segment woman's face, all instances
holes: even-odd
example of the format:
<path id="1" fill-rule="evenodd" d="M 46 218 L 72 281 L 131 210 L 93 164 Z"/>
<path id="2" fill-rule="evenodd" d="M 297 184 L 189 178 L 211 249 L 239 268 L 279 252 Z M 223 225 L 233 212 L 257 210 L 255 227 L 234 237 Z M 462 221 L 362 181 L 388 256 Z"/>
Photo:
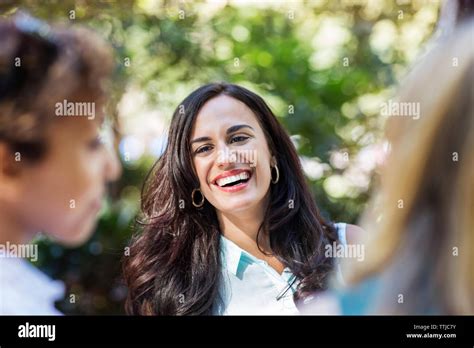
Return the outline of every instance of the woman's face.
<path id="1" fill-rule="evenodd" d="M 30 164 L 26 162 L 22 164 L 21 175 L 18 181 L 17 200 L 15 204 L 15 212 L 28 230 L 33 232 L 42 231 L 62 244 L 73 246 L 79 245 L 88 239 L 94 228 L 97 214 L 100 209 L 107 182 L 116 179 L 120 173 L 120 167 L 117 159 L 110 149 L 106 148 L 99 139 L 99 126 L 97 121 L 81 117 L 73 117 L 56 120 L 47 130 L 47 150 L 45 156 L 37 163 Z"/>
<path id="2" fill-rule="evenodd" d="M 271 167 L 275 162 L 270 153 L 265 136 L 253 112 L 245 104 L 234 98 L 225 95 L 221 95 L 208 101 L 201 109 L 196 119 L 191 135 L 191 151 L 194 167 L 200 183 L 200 189 L 207 201 L 215 207 L 218 212 L 229 214 L 241 213 L 245 211 L 260 211 L 254 209 L 262 209 L 271 183 Z M 196 193 L 194 202 L 199 203 L 200 195 Z"/>

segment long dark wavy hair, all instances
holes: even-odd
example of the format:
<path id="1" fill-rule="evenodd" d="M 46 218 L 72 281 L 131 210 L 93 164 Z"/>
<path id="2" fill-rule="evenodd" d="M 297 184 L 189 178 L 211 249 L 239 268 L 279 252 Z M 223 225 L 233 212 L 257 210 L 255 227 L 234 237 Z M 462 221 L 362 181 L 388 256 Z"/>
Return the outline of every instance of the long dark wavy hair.
<path id="1" fill-rule="evenodd" d="M 213 315 L 219 296 L 219 286 L 221 279 L 220 230 L 215 209 L 208 201 L 199 209 L 193 206 L 191 197 L 193 189 L 199 187 L 199 180 L 194 170 L 190 145 L 191 132 L 199 111 L 207 101 L 220 95 L 227 95 L 242 102 L 253 111 L 265 135 L 270 151 L 276 157 L 280 175 L 278 183 L 270 186 L 270 199 L 259 231 L 269 235 L 270 247 L 274 256 L 294 273 L 300 281 L 293 300 L 298 303 L 312 292 L 325 289 L 333 269 L 333 260 L 324 256 L 325 245 L 338 241 L 334 226 L 322 218 L 307 185 L 296 150 L 287 134 L 263 99 L 254 93 L 240 86 L 226 83 L 213 83 L 201 87 L 190 94 L 176 109 L 171 122 L 166 150 L 149 173 L 142 191 L 142 204 L 141 232 L 132 239 L 128 256 L 124 258 L 124 277 L 129 289 L 126 304 L 126 313 L 140 315 Z"/>

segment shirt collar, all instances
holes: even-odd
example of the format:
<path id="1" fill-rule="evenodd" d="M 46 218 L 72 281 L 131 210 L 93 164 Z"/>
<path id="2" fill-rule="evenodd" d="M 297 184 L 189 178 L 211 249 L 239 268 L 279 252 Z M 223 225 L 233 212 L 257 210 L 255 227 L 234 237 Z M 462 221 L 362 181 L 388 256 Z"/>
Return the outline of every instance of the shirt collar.
<path id="1" fill-rule="evenodd" d="M 223 262 L 223 266 L 230 272 L 237 277 L 239 266 L 243 258 L 251 262 L 260 263 L 266 263 L 262 260 L 258 260 L 258 259 L 241 248 L 236 244 L 221 234 L 221 249 Z M 288 282 L 295 276 L 287 266 L 280 276 L 284 278 Z"/>
<path id="2" fill-rule="evenodd" d="M 0 258 L 0 267 L 2 267 L 2 273 L 0 277 L 1 280 L 7 282 L 11 280 L 15 282 L 15 287 L 20 291 L 24 290 L 28 292 L 30 296 L 34 296 L 40 301 L 54 302 L 62 298 L 65 292 L 65 287 L 64 283 L 58 280 L 53 280 L 27 261 L 21 258 Z M 7 284 L 3 284 L 0 286 L 7 286 Z M 30 289 L 34 289 L 33 293 Z"/>
<path id="3" fill-rule="evenodd" d="M 223 263 L 224 267 L 226 267 L 228 271 L 237 276 L 238 269 L 242 255 L 245 251 L 238 246 L 233 242 L 225 237 L 221 234 L 220 238 L 221 242 L 221 248 Z"/>

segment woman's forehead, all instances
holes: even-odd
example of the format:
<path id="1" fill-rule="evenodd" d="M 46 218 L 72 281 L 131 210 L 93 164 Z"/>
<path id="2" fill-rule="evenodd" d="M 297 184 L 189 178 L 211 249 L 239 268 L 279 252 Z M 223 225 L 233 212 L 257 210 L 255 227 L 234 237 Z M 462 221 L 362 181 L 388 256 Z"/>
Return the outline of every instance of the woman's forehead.
<path id="1" fill-rule="evenodd" d="M 257 118 L 252 110 L 242 102 L 234 98 L 224 95 L 209 100 L 203 107 L 202 107 L 197 116 L 194 129 L 196 131 L 200 129 L 213 129 L 224 126 L 231 126 L 238 123 L 241 124 L 248 124 L 255 128 L 258 124 Z"/>

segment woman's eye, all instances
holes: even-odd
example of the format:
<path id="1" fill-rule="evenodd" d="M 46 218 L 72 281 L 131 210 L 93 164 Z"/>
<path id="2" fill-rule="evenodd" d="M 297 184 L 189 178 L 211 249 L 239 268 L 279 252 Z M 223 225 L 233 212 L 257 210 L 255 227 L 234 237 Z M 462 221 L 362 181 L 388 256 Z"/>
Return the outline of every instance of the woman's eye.
<path id="1" fill-rule="evenodd" d="M 243 136 L 235 136 L 233 137 L 232 137 L 230 142 L 232 143 L 235 142 L 239 142 L 244 141 L 248 139 L 249 139 L 249 137 Z"/>
<path id="2" fill-rule="evenodd" d="M 206 145 L 208 146 L 203 146 L 196 150 L 195 153 L 198 154 L 207 152 L 212 147 L 210 146 Z"/>

